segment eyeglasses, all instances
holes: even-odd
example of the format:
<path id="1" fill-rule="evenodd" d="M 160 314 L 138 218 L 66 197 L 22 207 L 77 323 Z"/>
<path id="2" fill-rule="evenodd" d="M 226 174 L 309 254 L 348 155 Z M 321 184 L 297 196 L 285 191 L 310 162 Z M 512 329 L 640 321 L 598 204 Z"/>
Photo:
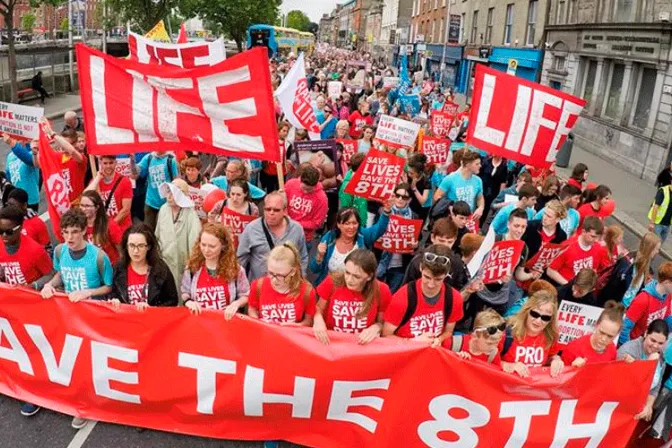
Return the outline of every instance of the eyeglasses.
<path id="1" fill-rule="evenodd" d="M 445 256 L 441 256 L 430 252 L 426 252 L 423 256 L 424 261 L 430 263 L 435 263 L 446 266 L 450 264 L 450 260 L 449 258 Z"/>
<path id="2" fill-rule="evenodd" d="M 95 205 L 91 205 L 85 204 L 80 203 L 79 207 L 83 209 L 93 208 L 97 207 Z"/>
<path id="3" fill-rule="evenodd" d="M 11 236 L 17 231 L 20 229 L 21 225 L 18 225 L 13 228 L 5 230 L 0 230 L 0 235 Z"/>
<path id="4" fill-rule="evenodd" d="M 280 208 L 264 207 L 264 211 L 267 212 L 273 212 L 278 213 L 282 211 L 283 209 Z"/>
<path id="5" fill-rule="evenodd" d="M 268 271 L 268 274 L 271 279 L 273 279 L 281 281 L 285 281 L 292 273 L 292 272 L 285 274 L 274 273 L 270 271 Z"/>
<path id="6" fill-rule="evenodd" d="M 553 316 L 551 315 L 543 315 L 533 310 L 530 310 L 529 313 L 530 317 L 534 319 L 540 319 L 544 322 L 550 322 Z"/>
<path id="7" fill-rule="evenodd" d="M 479 327 L 474 329 L 474 332 L 487 332 L 489 336 L 490 335 L 495 335 L 498 331 L 501 332 L 505 331 L 506 327 L 506 322 L 502 322 L 502 323 L 496 326 L 483 327 Z"/>
<path id="8" fill-rule="evenodd" d="M 411 196 L 402 194 L 395 193 L 395 197 L 399 199 L 407 200 L 411 198 L 409 197 Z"/>
<path id="9" fill-rule="evenodd" d="M 143 250 L 147 249 L 148 245 L 146 244 L 134 244 L 130 243 L 126 245 L 129 250 Z"/>

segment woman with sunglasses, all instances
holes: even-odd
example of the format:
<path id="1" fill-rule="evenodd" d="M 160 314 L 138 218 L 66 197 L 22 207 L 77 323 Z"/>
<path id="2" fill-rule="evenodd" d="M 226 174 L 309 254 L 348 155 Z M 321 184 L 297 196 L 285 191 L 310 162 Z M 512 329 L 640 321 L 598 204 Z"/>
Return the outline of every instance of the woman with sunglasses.
<path id="1" fill-rule="evenodd" d="M 371 249 L 376 241 L 386 232 L 393 203 L 393 200 L 388 200 L 378 220 L 373 226 L 362 228 L 357 210 L 353 208 L 340 209 L 336 217 L 334 228 L 323 236 L 318 246 L 316 256 L 310 259 L 309 268 L 316 276 L 315 284 L 319 284 L 326 278 L 328 274 L 342 271 L 344 267 L 346 258 L 351 252 L 357 249 Z"/>
<path id="2" fill-rule="evenodd" d="M 498 366 L 501 366 L 501 359 L 499 345 L 505 333 L 506 325 L 506 321 L 495 311 L 491 309 L 487 309 L 477 314 L 474 321 L 474 329 L 471 335 L 458 335 L 444 341 L 443 346 L 454 352 L 463 359 L 470 360 L 477 360 Z"/>
<path id="3" fill-rule="evenodd" d="M 121 256 L 114 268 L 112 297 L 111 301 L 116 308 L 121 303 L 135 305 L 140 312 L 151 306 L 178 306 L 178 293 L 173 276 L 169 268 L 160 255 L 158 243 L 154 234 L 146 224 L 140 222 L 135 224 L 124 232 L 121 244 Z"/>
<path id="4" fill-rule="evenodd" d="M 550 376 L 557 377 L 562 371 L 564 364 L 559 355 L 557 319 L 557 302 L 554 296 L 545 291 L 538 291 L 527 300 L 518 313 L 509 319 L 510 337 L 505 341 L 502 353 L 502 369 L 508 373 L 516 373 L 524 378 L 530 375 L 528 367 L 550 365 Z"/>
<path id="5" fill-rule="evenodd" d="M 314 288 L 303 277 L 300 263 L 301 259 L 299 252 L 292 243 L 287 242 L 274 248 L 269 255 L 267 265 L 267 275 L 251 282 L 247 313 L 250 317 L 262 320 L 269 323 L 275 323 L 283 325 L 312 326 L 317 298 Z"/>
<path id="6" fill-rule="evenodd" d="M 87 218 L 86 240 L 96 246 L 102 249 L 108 256 L 113 266 L 119 258 L 119 252 L 118 248 L 122 238 L 122 232 L 118 224 L 113 220 L 108 218 L 103 201 L 99 193 L 95 191 L 90 190 L 82 192 L 79 208 L 83 211 Z"/>
<path id="7" fill-rule="evenodd" d="M 226 320 L 232 319 L 238 310 L 247 304 L 250 288 L 244 269 L 239 265 L 232 237 L 228 229 L 221 225 L 208 223 L 203 226 L 188 262 L 181 284 L 181 296 L 185 305 L 194 315 L 201 314 L 202 308 L 223 311 Z"/>
<path id="8" fill-rule="evenodd" d="M 317 287 L 318 301 L 313 326 L 314 333 L 317 339 L 324 344 L 329 344 L 328 330 L 359 335 L 357 339 L 359 344 L 368 344 L 381 335 L 383 323 L 383 316 L 391 300 L 391 295 L 388 286 L 375 279 L 376 268 L 377 264 L 374 254 L 368 250 L 359 248 L 355 250 L 345 258 L 345 269 L 331 274 Z"/>

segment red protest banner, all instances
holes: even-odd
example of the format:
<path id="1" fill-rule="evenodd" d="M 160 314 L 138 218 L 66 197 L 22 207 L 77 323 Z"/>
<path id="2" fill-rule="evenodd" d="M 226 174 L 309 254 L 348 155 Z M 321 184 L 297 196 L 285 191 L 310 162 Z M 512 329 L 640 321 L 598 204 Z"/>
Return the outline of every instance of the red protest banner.
<path id="1" fill-rule="evenodd" d="M 445 138 L 447 137 L 451 129 L 455 116 L 442 112 L 437 111 L 433 111 L 431 115 L 430 123 L 430 127 L 432 135 L 436 137 Z"/>
<path id="2" fill-rule="evenodd" d="M 446 164 L 450 150 L 450 140 L 435 137 L 423 136 L 422 143 L 422 148 L 421 152 L 425 154 L 428 162 L 441 165 Z"/>
<path id="3" fill-rule="evenodd" d="M 211 42 L 203 42 L 181 43 L 176 44 L 156 41 L 129 31 L 128 37 L 129 59 L 146 64 L 170 65 L 185 68 L 192 68 L 202 66 L 211 66 L 219 63 L 226 59 L 226 50 L 224 42 L 221 38 Z"/>
<path id="4" fill-rule="evenodd" d="M 499 241 L 495 243 L 485 259 L 481 267 L 483 274 L 482 280 L 484 284 L 488 284 L 496 282 L 509 274 L 513 275 L 514 270 L 519 261 L 525 243 L 519 239 L 514 241 Z"/>
<path id="5" fill-rule="evenodd" d="M 480 230 L 480 224 L 479 220 L 475 219 L 473 215 L 473 214 L 468 217 L 468 218 L 465 224 L 465 226 L 468 230 L 469 233 L 473 233 L 478 234 Z"/>
<path id="6" fill-rule="evenodd" d="M 87 135 L 88 153 L 96 155 L 191 149 L 196 151 L 276 162 L 281 161 L 267 52 L 259 47 L 239 54 L 216 65 L 189 69 L 166 65 L 144 64 L 129 60 L 117 59 L 78 43 L 77 59 L 81 98 Z"/>
<path id="7" fill-rule="evenodd" d="M 363 197 L 367 199 L 382 202 L 389 198 L 393 194 L 394 188 L 400 181 L 405 163 L 405 159 L 401 157 L 374 149 L 370 149 L 358 170 L 355 172 L 344 191 L 346 193 Z"/>
<path id="8" fill-rule="evenodd" d="M 551 379 L 547 368 L 530 367 L 530 379 L 504 373 L 484 363 L 464 361 L 442 348 L 434 349 L 380 337 L 367 345 L 357 345 L 357 335 L 329 332 L 330 346 L 321 345 L 310 328 L 291 328 L 237 316 L 227 323 L 220 313 L 207 310 L 195 317 L 185 308 L 150 308 L 142 313 L 124 304 L 118 312 L 103 302 L 71 303 L 63 296 L 43 301 L 37 292 L 0 285 L 0 330 L 3 342 L 0 352 L 0 393 L 56 411 L 93 420 L 224 439 L 251 440 L 286 440 L 300 445 L 330 448 L 387 446 L 440 447 L 450 443 L 463 447 L 540 446 L 625 446 L 637 423 L 632 417 L 644 406 L 656 364 L 648 361 L 588 364 L 580 369 L 566 368 L 559 378 Z M 604 378 L 627 378 L 627 387 L 616 387 Z M 400 413 L 398 409 L 415 409 L 413 413 Z"/>
<path id="9" fill-rule="evenodd" d="M 239 238 L 246 226 L 251 222 L 258 218 L 257 216 L 243 215 L 227 207 L 223 207 L 221 214 L 221 223 L 231 231 L 235 245 L 237 248 Z"/>
<path id="10" fill-rule="evenodd" d="M 397 215 L 391 215 L 389 223 L 385 234 L 374 243 L 374 247 L 391 253 L 408 254 L 413 253 L 417 247 L 418 241 L 422 226 L 424 220 L 414 219 L 409 219 L 401 217 Z"/>
<path id="11" fill-rule="evenodd" d="M 568 246 L 566 243 L 555 244 L 549 243 L 544 244 L 538 252 L 527 262 L 525 266 L 527 269 L 539 272 L 544 272 L 552 262 L 566 250 Z"/>
<path id="12" fill-rule="evenodd" d="M 353 155 L 357 152 L 358 148 L 358 141 L 349 139 L 335 139 L 337 143 L 343 144 L 342 158 L 345 163 L 349 165 L 351 159 Z"/>
<path id="13" fill-rule="evenodd" d="M 455 116 L 457 115 L 459 109 L 459 105 L 449 101 L 446 101 L 443 106 L 442 111 L 443 112 L 450 115 Z"/>
<path id="14" fill-rule="evenodd" d="M 476 68 L 475 83 L 467 143 L 488 152 L 535 167 L 548 168 L 555 160 L 558 151 L 562 146 L 584 107 L 585 101 L 557 90 L 477 64 Z"/>

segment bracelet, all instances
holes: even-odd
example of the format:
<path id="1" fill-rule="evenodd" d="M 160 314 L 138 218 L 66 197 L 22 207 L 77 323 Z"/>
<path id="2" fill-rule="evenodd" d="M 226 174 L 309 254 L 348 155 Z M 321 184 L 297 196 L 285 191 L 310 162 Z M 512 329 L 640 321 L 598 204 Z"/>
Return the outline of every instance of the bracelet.
<path id="1" fill-rule="evenodd" d="M 194 300 L 190 298 L 184 301 L 184 302 L 185 307 L 187 303 L 191 301 L 193 302 Z"/>

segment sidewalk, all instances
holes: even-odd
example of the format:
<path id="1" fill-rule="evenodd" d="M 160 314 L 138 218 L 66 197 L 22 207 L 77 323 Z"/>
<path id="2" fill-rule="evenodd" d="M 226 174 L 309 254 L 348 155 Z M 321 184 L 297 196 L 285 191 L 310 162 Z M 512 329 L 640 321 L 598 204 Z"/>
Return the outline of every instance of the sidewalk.
<path id="1" fill-rule="evenodd" d="M 45 99 L 44 110 L 45 117 L 51 120 L 59 118 L 62 118 L 65 112 L 72 110 L 78 112 L 81 110 L 81 102 L 79 94 L 65 94 Z M 39 100 L 22 103 L 27 106 L 41 107 Z"/>

